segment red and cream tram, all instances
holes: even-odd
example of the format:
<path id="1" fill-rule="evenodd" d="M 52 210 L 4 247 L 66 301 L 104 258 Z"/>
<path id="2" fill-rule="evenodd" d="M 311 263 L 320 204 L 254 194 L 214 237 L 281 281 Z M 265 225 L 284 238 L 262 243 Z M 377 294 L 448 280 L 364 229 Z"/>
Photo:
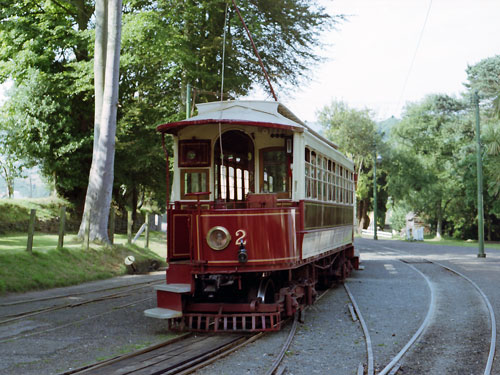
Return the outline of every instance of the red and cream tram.
<path id="1" fill-rule="evenodd" d="M 198 104 L 198 115 L 187 120 L 160 125 L 157 130 L 174 136 L 174 171 L 171 198 L 167 211 L 167 284 L 156 286 L 158 307 L 144 311 L 147 317 L 170 319 L 170 327 L 194 330 L 243 331 L 278 330 L 284 320 L 315 300 L 317 287 L 343 280 L 359 263 L 353 247 L 354 167 L 352 162 L 338 151 L 335 145 L 309 128 L 279 102 L 239 100 Z"/>

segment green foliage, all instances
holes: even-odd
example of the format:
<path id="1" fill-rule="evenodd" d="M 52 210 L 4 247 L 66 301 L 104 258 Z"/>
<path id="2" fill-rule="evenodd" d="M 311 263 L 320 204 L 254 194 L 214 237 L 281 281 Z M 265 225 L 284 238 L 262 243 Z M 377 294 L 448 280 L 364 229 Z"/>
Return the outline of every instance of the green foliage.
<path id="1" fill-rule="evenodd" d="M 319 121 L 325 130 L 325 136 L 338 145 L 340 151 L 353 159 L 358 179 L 356 194 L 358 205 L 358 217 L 361 226 L 367 227 L 366 216 L 369 205 L 374 206 L 370 200 L 373 196 L 373 173 L 374 151 L 384 159 L 387 151 L 381 135 L 377 130 L 376 124 L 371 118 L 370 110 L 358 110 L 349 108 L 345 103 L 333 101 L 329 106 L 325 106 L 318 114 Z M 385 208 L 387 197 L 385 190 L 385 171 L 380 164 L 377 168 L 377 200 L 378 224 L 383 227 L 385 216 Z"/>
<path id="2" fill-rule="evenodd" d="M 10 133 L 9 141 L 12 146 L 16 145 L 16 155 L 28 161 L 30 165 L 39 165 L 43 175 L 51 177 L 58 191 L 68 198 L 75 198 L 85 189 L 87 180 L 86 171 L 91 158 L 92 139 L 89 132 L 91 123 L 89 119 L 90 113 L 79 115 L 74 113 L 74 98 L 66 91 L 67 81 L 64 76 L 48 74 L 34 69 L 29 69 L 22 84 L 18 86 L 4 107 L 4 117 Z M 86 122 L 81 116 L 87 117 Z M 87 125 L 82 127 L 82 122 Z"/>
<path id="3" fill-rule="evenodd" d="M 466 107 L 464 102 L 446 95 L 430 95 L 420 102 L 408 105 L 401 121 L 393 130 L 391 140 L 392 144 L 390 169 L 388 180 L 388 189 L 395 202 L 404 201 L 417 213 L 427 215 L 431 222 L 436 225 L 439 232 L 446 217 L 447 210 L 461 186 L 461 182 L 456 173 L 461 150 L 471 142 L 471 122 L 464 116 Z"/>
<path id="4" fill-rule="evenodd" d="M 466 70 L 468 81 L 465 86 L 472 92 L 477 90 L 481 97 L 489 102 L 488 104 L 493 104 L 489 106 L 495 112 L 497 117 L 500 117 L 500 55 L 496 55 L 482 60 L 478 63 L 472 66 L 468 66 Z"/>
<path id="5" fill-rule="evenodd" d="M 373 165 L 373 150 L 376 144 L 381 145 L 381 136 L 377 133 L 375 122 L 371 119 L 369 110 L 358 110 L 349 108 L 345 103 L 333 101 L 329 106 L 325 106 L 318 114 L 318 118 L 324 129 L 326 137 L 339 146 L 339 150 L 353 159 L 358 169 L 362 170 Z"/>
<path id="6" fill-rule="evenodd" d="M 26 1 L 8 2 L 4 0 L 0 12 L 0 80 L 11 78 L 15 83 L 10 99 L 3 110 L 9 131 L 9 143 L 15 147 L 17 157 L 26 161 L 31 165 L 38 165 L 44 175 L 54 179 L 57 190 L 65 196 L 71 198 L 78 196 L 86 189 L 86 175 L 81 171 L 87 171 L 90 159 L 87 155 L 91 151 L 92 107 L 92 65 L 88 50 L 92 42 L 88 28 L 93 11 L 92 4 L 87 0 L 76 0 L 69 2 L 56 2 L 48 1 L 37 3 Z"/>
<path id="7" fill-rule="evenodd" d="M 111 249 L 93 247 L 88 251 L 81 248 L 75 249 L 64 248 L 60 250 L 50 249 L 34 251 L 32 255 L 26 251 L 6 251 L 2 249 L 2 243 L 8 242 L 12 237 L 0 236 L 0 277 L 0 294 L 7 292 L 25 292 L 30 290 L 45 289 L 72 285 L 84 282 L 103 279 L 125 274 L 126 270 L 123 260 L 127 255 L 133 255 L 138 262 L 148 259 L 162 260 L 153 253 L 145 251 L 136 247 L 115 246 Z M 57 244 L 57 237 L 53 235 L 55 244 Z M 22 245 L 26 245 L 25 238 Z"/>
<path id="8" fill-rule="evenodd" d="M 394 128 L 391 134 L 391 146 L 387 189 L 396 204 L 407 204 L 413 211 L 426 218 L 437 232 L 442 227 L 442 233 L 465 239 L 477 237 L 477 206 L 476 161 L 474 135 L 474 120 L 469 102 L 444 95 L 430 95 L 420 102 L 408 105 L 400 124 Z M 485 218 L 490 239 L 495 238 L 495 233 L 494 216 L 498 212 L 495 194 L 495 181 L 493 177 L 499 173 L 492 172 L 496 165 L 494 158 L 484 154 L 485 185 L 489 187 L 489 194 L 484 195 Z M 495 131 L 487 130 L 487 143 L 492 150 L 496 150 Z"/>
<path id="9" fill-rule="evenodd" d="M 401 202 L 397 205 L 392 205 L 392 211 L 390 223 L 393 230 L 400 231 L 406 226 L 406 216 L 411 210 L 410 206 L 404 202 Z"/>
<path id="10" fill-rule="evenodd" d="M 11 135 L 8 142 L 15 147 L 17 157 L 39 166 L 43 174 L 54 181 L 58 193 L 79 205 L 85 194 L 90 165 L 93 140 L 93 75 L 94 1 L 88 0 L 30 2 L 25 0 L 12 3 L 0 0 L 0 82 L 11 77 L 15 82 L 12 95 L 3 111 Z M 184 118 L 182 101 L 187 83 L 196 87 L 196 101 L 214 100 L 221 87 L 221 66 L 225 0 L 182 1 L 178 0 L 124 0 L 116 157 L 115 198 L 120 206 L 163 205 L 165 194 L 163 155 L 160 138 L 155 131 L 156 124 Z M 325 28 L 333 26 L 337 19 L 326 14 L 315 0 L 245 1 L 238 2 L 273 82 L 281 85 L 296 83 L 318 59 L 313 47 L 319 45 L 319 33 Z M 242 25 L 233 9 L 229 5 L 225 66 L 225 97 L 247 94 L 254 84 L 265 82 Z M 172 142 L 167 138 L 167 148 Z"/>
<path id="11" fill-rule="evenodd" d="M 485 127 L 484 127 L 482 139 L 485 147 L 484 170 L 486 176 L 489 176 L 486 187 L 489 195 L 496 198 L 495 204 L 493 208 L 493 213 L 498 217 L 500 217 L 500 193 L 500 124 L 497 122 L 491 122 Z"/>
<path id="12" fill-rule="evenodd" d="M 51 197 L 49 198 L 23 199 L 0 199 L 0 228 L 5 225 L 14 223 L 25 220 L 30 214 L 31 209 L 37 209 L 37 217 L 42 220 L 48 220 L 56 218 L 59 216 L 60 207 L 65 206 L 72 206 L 69 202 L 63 199 Z"/>

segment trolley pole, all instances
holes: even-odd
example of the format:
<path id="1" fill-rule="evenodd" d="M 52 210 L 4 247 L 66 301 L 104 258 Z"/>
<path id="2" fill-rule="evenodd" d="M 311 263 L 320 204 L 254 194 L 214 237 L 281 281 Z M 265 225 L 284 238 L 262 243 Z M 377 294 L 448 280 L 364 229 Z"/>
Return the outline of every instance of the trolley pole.
<path id="1" fill-rule="evenodd" d="M 377 196 L 376 175 L 376 169 L 377 159 L 376 144 L 374 144 L 373 159 L 374 163 L 373 170 L 373 194 L 374 202 L 373 200 L 374 210 L 374 235 L 373 239 L 378 241 L 377 232 Z"/>
<path id="2" fill-rule="evenodd" d="M 484 250 L 484 225 L 483 202 L 483 185 L 482 162 L 481 142 L 480 137 L 480 125 L 479 102 L 479 98 L 477 89 L 474 93 L 473 100 L 475 108 L 476 137 L 477 169 L 477 188 L 478 222 L 478 240 L 479 242 L 478 257 L 482 258 L 486 257 Z"/>

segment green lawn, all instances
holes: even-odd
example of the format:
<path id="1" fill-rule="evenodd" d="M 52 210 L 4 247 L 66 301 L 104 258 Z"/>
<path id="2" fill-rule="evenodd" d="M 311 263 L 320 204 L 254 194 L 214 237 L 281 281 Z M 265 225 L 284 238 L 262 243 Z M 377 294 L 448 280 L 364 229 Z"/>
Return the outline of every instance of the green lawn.
<path id="1" fill-rule="evenodd" d="M 438 240 L 434 238 L 424 238 L 424 243 L 429 244 L 439 245 L 452 246 L 460 246 L 465 247 L 478 248 L 478 240 L 461 240 L 445 237 Z M 485 248 L 497 250 L 500 250 L 500 243 L 491 243 L 485 242 Z"/>
<path id="2" fill-rule="evenodd" d="M 142 272 L 147 272 L 150 264 L 154 260 L 165 266 L 166 248 L 165 233 L 159 232 L 152 232 L 150 242 L 150 249 L 144 248 L 144 234 L 135 244 L 127 245 L 127 235 L 116 235 L 114 247 L 108 247 L 92 244 L 87 252 L 82 243 L 78 242 L 75 234 L 66 235 L 63 249 L 57 249 L 58 236 L 54 234 L 35 233 L 33 251 L 32 255 L 26 251 L 27 234 L 18 234 L 0 235 L 0 293 L 11 292 L 19 292 L 65 286 L 122 275 L 130 271 L 124 264 L 124 258 L 132 254 L 136 260 L 136 269 Z"/>
<path id="3" fill-rule="evenodd" d="M 155 253 L 160 257 L 166 259 L 167 255 L 166 236 L 166 232 L 150 232 L 149 249 Z M 127 245 L 127 234 L 115 234 L 114 241 L 115 244 Z M 145 236 L 144 231 L 138 239 L 135 244 L 139 247 L 145 247 Z"/>
<path id="4" fill-rule="evenodd" d="M 478 240 L 462 240 L 456 239 L 449 237 L 442 237 L 440 240 L 436 239 L 434 235 L 425 235 L 423 243 L 428 244 L 434 245 L 453 246 L 469 247 L 474 248 L 478 248 Z M 485 248 L 489 249 L 500 250 L 500 243 L 496 242 L 491 243 L 485 242 Z M 400 240 L 405 241 L 405 238 L 397 235 L 390 238 L 383 238 L 379 237 L 379 240 Z M 368 236 L 366 235 L 360 236 L 356 233 L 355 237 L 367 238 L 368 239 L 373 238 L 373 236 Z M 422 243 L 421 241 L 413 241 L 416 243 Z"/>
<path id="5" fill-rule="evenodd" d="M 27 234 L 23 233 L 10 234 L 0 235 L 0 253 L 25 251 L 27 244 Z M 56 249 L 58 241 L 58 234 L 53 234 L 39 233 L 35 232 L 33 243 L 33 251 L 42 252 L 46 252 L 50 250 Z M 162 232 L 150 232 L 149 249 L 162 258 L 166 258 L 166 233 Z M 82 249 L 83 243 L 77 239 L 76 234 L 67 234 L 64 239 L 64 248 L 69 249 Z M 115 234 L 114 245 L 127 245 L 127 234 Z M 145 245 L 145 234 L 143 233 L 139 238 L 134 245 L 142 249 Z"/>
<path id="6" fill-rule="evenodd" d="M 56 218 L 59 216 L 59 210 L 61 206 L 71 206 L 68 202 L 62 199 L 53 197 L 49 197 L 47 198 L 35 198 L 27 199 L 29 198 L 17 199 L 0 199 L 0 226 L 13 223 L 27 221 L 29 218 L 31 209 L 36 209 L 36 214 L 38 219 L 41 220 Z"/>
<path id="7" fill-rule="evenodd" d="M 0 252 L 4 253 L 7 252 L 14 252 L 25 251 L 27 246 L 27 233 L 16 233 L 12 234 L 0 235 Z M 33 244 L 33 251 L 45 252 L 57 248 L 58 239 L 58 235 L 54 234 L 39 233 L 35 232 Z M 82 243 L 77 240 L 76 234 L 70 234 L 65 236 L 64 241 L 64 247 L 68 249 L 77 249 L 82 248 Z"/>

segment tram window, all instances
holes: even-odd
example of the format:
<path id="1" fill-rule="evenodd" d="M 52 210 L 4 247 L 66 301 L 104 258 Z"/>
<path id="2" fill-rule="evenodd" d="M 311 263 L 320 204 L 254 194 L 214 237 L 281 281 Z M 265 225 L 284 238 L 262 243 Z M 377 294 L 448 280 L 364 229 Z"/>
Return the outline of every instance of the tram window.
<path id="1" fill-rule="evenodd" d="M 208 192 L 208 169 L 181 169 L 181 178 L 182 182 L 181 187 L 181 199 L 195 199 L 191 197 L 186 197 L 186 194 L 191 193 Z M 202 196 L 201 199 L 208 199 L 208 195 L 206 196 Z"/>
<path id="2" fill-rule="evenodd" d="M 236 130 L 232 130 L 222 134 L 223 154 L 223 160 L 221 160 L 220 140 L 218 138 L 214 144 L 214 152 L 215 170 L 214 168 L 215 196 L 216 199 L 241 201 L 246 199 L 246 195 L 253 190 L 254 152 L 253 143 L 250 137 L 242 131 Z"/>
<path id="3" fill-rule="evenodd" d="M 335 169 L 336 167 L 334 162 L 332 160 L 330 169 L 330 178 L 331 176 L 330 182 L 330 186 L 331 192 L 330 199 L 331 201 L 335 201 L 336 199 L 336 195 L 335 197 L 336 192 L 335 181 Z"/>
<path id="4" fill-rule="evenodd" d="M 233 167 L 229 167 L 228 169 L 229 173 L 229 198 L 230 200 L 234 200 L 235 198 L 235 180 L 234 169 Z"/>
<path id="5" fill-rule="evenodd" d="M 317 161 L 317 170 L 318 190 L 318 199 L 321 200 L 323 199 L 323 186 L 322 181 L 323 177 L 322 164 L 322 160 L 323 160 L 321 156 L 318 156 Z"/>
<path id="6" fill-rule="evenodd" d="M 178 162 L 180 167 L 208 167 L 210 164 L 210 140 L 180 140 L 179 143 L 179 160 Z"/>
<path id="7" fill-rule="evenodd" d="M 243 191 L 244 187 L 241 183 L 240 185 L 236 187 L 237 198 L 235 199 L 239 200 L 242 200 L 243 198 Z M 242 174 L 242 170 L 238 168 L 237 170 L 236 168 L 236 181 L 243 181 Z"/>
<path id="8" fill-rule="evenodd" d="M 310 155 L 310 151 L 307 147 L 305 150 L 305 185 L 306 197 L 310 198 L 312 194 L 311 193 L 311 183 L 312 185 L 311 178 L 311 174 Z"/>
<path id="9" fill-rule="evenodd" d="M 323 178 L 322 182 L 323 188 L 323 195 L 322 199 L 324 200 L 328 200 L 328 180 L 327 163 L 327 159 L 325 158 L 323 158 L 323 163 L 322 167 L 323 171 Z"/>
<path id="10" fill-rule="evenodd" d="M 342 203 L 343 203 L 343 194 L 344 190 L 343 177 L 343 168 L 341 165 L 339 168 L 339 175 L 338 179 L 339 183 L 339 193 L 340 191 L 339 198 L 339 202 Z"/>
<path id="11" fill-rule="evenodd" d="M 244 180 L 244 195 L 246 196 L 250 191 L 250 175 L 248 170 L 244 170 L 243 172 Z"/>
<path id="12" fill-rule="evenodd" d="M 311 189 L 312 195 L 311 193 L 312 198 L 317 198 L 317 175 L 316 158 L 316 154 L 315 152 L 311 152 L 311 178 L 312 184 Z"/>
<path id="13" fill-rule="evenodd" d="M 220 177 L 220 191 L 221 193 L 220 198 L 222 199 L 226 199 L 227 197 L 227 167 L 223 165 L 222 166 L 218 166 L 216 167 L 220 167 L 220 174 L 216 174 Z"/>
<path id="14" fill-rule="evenodd" d="M 278 193 L 278 197 L 284 198 L 288 197 L 288 169 L 286 153 L 285 149 L 281 148 L 270 148 L 261 150 L 261 191 L 264 193 Z"/>

